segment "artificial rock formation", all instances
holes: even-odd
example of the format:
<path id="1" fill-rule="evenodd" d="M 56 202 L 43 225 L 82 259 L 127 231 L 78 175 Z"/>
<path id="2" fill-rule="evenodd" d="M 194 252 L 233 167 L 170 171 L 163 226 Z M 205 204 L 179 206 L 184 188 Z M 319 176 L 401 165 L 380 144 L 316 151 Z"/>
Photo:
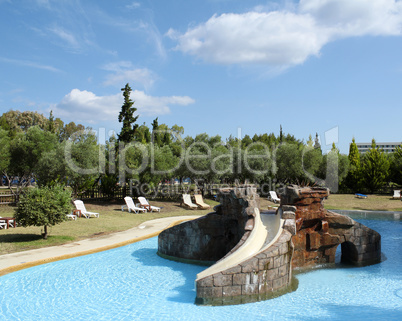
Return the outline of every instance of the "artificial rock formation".
<path id="1" fill-rule="evenodd" d="M 379 262 L 381 257 L 381 238 L 378 233 L 345 216 L 326 211 L 321 203 L 330 194 L 326 188 L 301 188 L 297 186 L 288 186 L 281 195 L 281 204 L 275 217 L 277 226 L 274 237 L 270 235 L 262 246 L 252 256 L 236 261 L 225 269 L 212 272 L 196 280 L 196 289 L 197 293 L 196 304 L 235 304 L 268 299 L 285 293 L 295 289 L 295 281 L 292 275 L 293 268 L 310 268 L 319 264 L 335 262 L 335 250 L 341 243 L 342 251 L 342 260 L 348 261 L 356 265 L 361 265 Z M 248 240 L 259 218 L 259 197 L 254 186 L 221 190 L 219 194 L 220 205 L 215 208 L 215 212 L 198 219 L 180 224 L 164 231 L 158 236 L 158 254 L 167 258 L 190 262 L 209 264 L 220 263 L 240 249 Z"/>
<path id="2" fill-rule="evenodd" d="M 325 188 L 301 188 L 297 186 L 287 186 L 281 197 L 281 205 L 280 209 L 285 216 L 293 212 L 295 216 L 296 228 L 296 233 L 292 239 L 295 248 L 292 263 L 294 268 L 303 268 L 325 263 L 334 263 L 336 250 L 339 244 L 341 244 L 342 254 L 341 260 L 356 265 L 366 265 L 380 262 L 381 258 L 381 237 L 379 233 L 361 224 L 346 216 L 338 214 L 325 210 L 323 206 L 323 200 L 329 196 L 329 190 Z"/>
<path id="3" fill-rule="evenodd" d="M 259 207 L 259 198 L 255 191 L 255 188 L 248 187 L 239 189 L 225 189 L 220 191 L 219 198 L 221 204 L 214 208 L 215 212 L 209 214 L 196 220 L 186 222 L 163 231 L 158 238 L 158 254 L 164 257 L 202 264 L 209 264 L 217 261 L 229 253 L 235 250 L 240 241 L 246 239 L 253 228 L 254 223 L 253 210 Z"/>
<path id="4" fill-rule="evenodd" d="M 158 254 L 166 258 L 187 262 L 208 263 L 220 262 L 234 253 L 247 241 L 255 225 L 256 215 L 259 215 L 259 197 L 254 186 L 220 190 L 219 195 L 219 200 L 221 204 L 215 207 L 215 212 L 204 217 L 175 226 L 164 231 L 159 235 L 158 244 Z M 291 262 L 293 250 L 291 239 L 292 235 L 295 231 L 294 217 L 289 220 L 282 220 L 277 215 L 278 227 L 281 221 L 286 226 L 272 244 L 265 244 L 257 255 L 238 262 L 226 269 L 196 280 L 196 304 L 208 304 L 215 305 L 244 303 L 267 299 L 290 291 L 292 287 L 292 275 Z M 287 224 L 286 221 L 293 221 Z"/>

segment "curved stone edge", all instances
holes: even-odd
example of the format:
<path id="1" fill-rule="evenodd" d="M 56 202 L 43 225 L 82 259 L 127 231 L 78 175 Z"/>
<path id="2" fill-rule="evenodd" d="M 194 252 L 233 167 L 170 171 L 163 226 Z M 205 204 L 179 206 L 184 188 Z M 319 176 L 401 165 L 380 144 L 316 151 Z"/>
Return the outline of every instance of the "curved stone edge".
<path id="1" fill-rule="evenodd" d="M 209 214 L 196 220 L 182 224 L 164 231 L 158 236 L 158 253 L 163 256 L 178 259 L 215 262 L 219 261 L 231 255 L 245 243 L 249 238 L 256 223 L 256 211 L 259 207 L 259 197 L 256 193 L 255 188 L 250 186 L 246 188 L 228 189 L 221 189 L 218 194 L 221 204 L 215 207 L 215 212 Z"/>
<path id="2" fill-rule="evenodd" d="M 157 236 L 165 229 L 171 228 L 184 222 L 190 221 L 199 218 L 189 216 L 185 218 L 181 217 L 169 217 L 168 220 L 174 219 L 174 221 L 161 228 L 157 228 L 155 232 L 147 233 L 143 235 L 132 238 L 131 236 L 126 240 L 102 246 L 96 247 L 90 250 L 78 251 L 72 253 L 54 256 L 50 254 L 48 257 L 18 264 L 10 266 L 0 269 L 0 276 L 15 272 L 32 267 L 49 263 L 82 256 L 96 253 L 120 247 L 145 240 Z M 139 226 L 143 226 L 147 224 L 151 224 L 155 222 L 166 220 L 163 218 L 142 222 Z M 11 255 L 18 255 L 25 254 L 30 251 L 22 252 L 11 253 Z M 9 253 L 1 256 L 2 259 L 10 255 Z M 140 227 L 135 227 L 127 231 L 136 230 Z M 115 233 L 116 235 L 128 232 L 126 231 Z M 56 248 L 64 247 L 63 245 L 53 247 Z M 146 232 L 143 228 L 141 231 Z M 36 251 L 37 249 L 31 251 Z"/>
<path id="3" fill-rule="evenodd" d="M 292 237 L 296 231 L 295 218 L 294 212 L 288 210 L 283 216 L 283 223 L 280 227 L 278 234 L 271 243 L 263 247 L 258 253 L 227 269 L 200 279 L 196 280 L 196 304 L 203 305 L 226 305 L 260 301 L 276 297 L 295 290 L 297 287 L 297 280 L 292 277 L 292 259 L 294 247 L 292 241 Z"/>
<path id="4" fill-rule="evenodd" d="M 347 261 L 356 266 L 364 266 L 374 264 L 381 262 L 381 235 L 377 232 L 358 222 L 349 217 L 329 211 L 328 210 L 325 218 L 329 225 L 328 233 L 338 236 L 338 241 L 342 248 L 342 261 Z M 331 251 L 335 252 L 331 255 L 335 256 L 336 247 Z"/>
<path id="5" fill-rule="evenodd" d="M 207 277 L 229 269 L 245 259 L 254 255 L 262 248 L 264 244 L 267 237 L 267 231 L 261 220 L 260 213 L 258 209 L 254 207 L 254 224 L 253 228 L 251 232 L 248 236 L 246 240 L 238 242 L 242 245 L 237 247 L 235 251 L 231 251 L 229 256 L 228 254 L 223 258 L 210 267 L 203 271 L 197 275 L 196 283 L 200 279 Z"/>

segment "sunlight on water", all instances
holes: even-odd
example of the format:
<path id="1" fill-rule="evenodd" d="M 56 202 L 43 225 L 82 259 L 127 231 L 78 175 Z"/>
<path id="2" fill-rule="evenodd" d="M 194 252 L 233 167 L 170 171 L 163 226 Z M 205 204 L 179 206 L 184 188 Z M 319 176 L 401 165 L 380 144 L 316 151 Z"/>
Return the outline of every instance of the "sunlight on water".
<path id="1" fill-rule="evenodd" d="M 179 320 L 353 320 L 357 319 L 374 320 L 402 320 L 402 314 L 402 225 L 401 221 L 371 220 L 357 220 L 382 234 L 382 251 L 388 259 L 379 264 L 361 268 L 345 268 L 340 265 L 333 269 L 322 269 L 298 275 L 299 287 L 296 291 L 272 300 L 242 305 L 214 307 L 198 306 L 194 305 L 195 295 L 194 280 L 203 267 L 168 261 L 157 256 L 157 237 L 147 240 L 104 252 L 47 264 L 20 271 L 0 277 L 0 320 Z"/>

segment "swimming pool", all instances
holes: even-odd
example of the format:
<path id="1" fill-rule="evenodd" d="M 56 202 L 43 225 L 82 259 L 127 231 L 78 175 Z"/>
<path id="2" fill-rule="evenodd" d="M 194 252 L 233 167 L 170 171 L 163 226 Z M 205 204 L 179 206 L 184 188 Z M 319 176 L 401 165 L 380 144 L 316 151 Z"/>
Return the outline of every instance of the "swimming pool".
<path id="1" fill-rule="evenodd" d="M 318 270 L 298 275 L 299 286 L 296 291 L 272 300 L 241 305 L 212 307 L 194 305 L 195 293 L 194 281 L 197 275 L 204 267 L 169 261 L 157 256 L 157 237 L 115 249 L 34 267 L 16 272 L 0 277 L 0 320 L 212 320 L 354 320 L 358 319 L 375 320 L 401 320 L 402 313 L 402 222 L 398 220 L 381 220 L 355 219 L 382 234 L 382 251 L 387 259 L 380 264 L 359 268 L 347 268 L 339 265 L 335 268 Z"/>

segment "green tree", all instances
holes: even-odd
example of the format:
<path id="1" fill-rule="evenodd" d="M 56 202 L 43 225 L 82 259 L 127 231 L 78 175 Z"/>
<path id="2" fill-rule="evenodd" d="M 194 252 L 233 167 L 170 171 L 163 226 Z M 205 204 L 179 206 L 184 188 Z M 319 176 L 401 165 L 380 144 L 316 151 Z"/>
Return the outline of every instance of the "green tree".
<path id="1" fill-rule="evenodd" d="M 304 173 L 302 167 L 302 151 L 298 144 L 292 143 L 284 143 L 280 144 L 273 154 L 274 164 L 276 168 L 275 176 L 278 182 L 283 183 L 295 183 L 297 184 L 308 180 L 307 176 Z"/>
<path id="2" fill-rule="evenodd" d="M 93 132 L 88 130 L 76 132 L 72 135 L 69 140 L 61 142 L 54 148 L 42 154 L 35 168 L 36 177 L 40 186 L 52 185 L 62 183 L 71 187 L 75 196 L 92 187 L 95 183 L 105 171 L 105 164 L 101 164 L 99 159 L 102 158 L 104 151 L 97 143 L 97 139 Z"/>
<path id="3" fill-rule="evenodd" d="M 402 148 L 401 146 L 397 146 L 394 152 L 391 157 L 391 163 L 390 170 L 391 178 L 392 182 L 402 185 Z"/>
<path id="4" fill-rule="evenodd" d="M 35 169 L 36 178 L 38 186 L 50 186 L 58 184 L 63 184 L 67 185 L 67 165 L 64 158 L 64 144 L 59 142 L 59 145 L 55 148 L 42 154 Z"/>
<path id="5" fill-rule="evenodd" d="M 262 143 L 257 142 L 252 144 L 251 144 L 244 149 L 242 154 L 243 158 L 242 162 L 244 163 L 243 168 L 244 174 L 244 178 L 254 183 L 264 183 L 269 174 L 271 174 L 272 162 L 271 154 L 269 149 L 266 145 Z"/>
<path id="6" fill-rule="evenodd" d="M 59 127 L 58 133 L 59 135 L 59 142 L 64 141 L 70 139 L 70 137 L 72 137 L 74 133 L 84 131 L 85 129 L 84 125 L 78 124 L 77 125 L 73 122 L 71 122 L 63 126 L 63 122 L 57 118 L 55 121 L 58 123 Z"/>
<path id="7" fill-rule="evenodd" d="M 318 133 L 316 133 L 316 136 L 314 146 L 315 149 L 320 149 L 321 151 L 321 145 L 319 140 Z"/>
<path id="8" fill-rule="evenodd" d="M 25 111 L 23 112 L 11 110 L 2 115 L 0 118 L 0 126 L 9 131 L 10 137 L 14 137 L 17 134 L 21 132 L 27 132 L 28 129 L 34 126 L 37 126 L 42 129 L 47 129 L 48 123 L 48 119 L 44 116 L 35 111 Z"/>
<path id="9" fill-rule="evenodd" d="M 119 122 L 123 123 L 121 131 L 118 137 L 119 142 L 129 143 L 134 139 L 136 131 L 138 127 L 138 124 L 135 124 L 139 116 L 134 116 L 135 111 L 136 113 L 137 108 L 133 107 L 134 103 L 130 98 L 130 94 L 132 90 L 127 82 L 125 87 L 120 90 L 123 91 L 124 103 L 119 114 L 118 118 Z"/>
<path id="10" fill-rule="evenodd" d="M 58 143 L 57 136 L 54 134 L 43 130 L 38 126 L 33 126 L 28 129 L 26 133 L 20 132 L 10 143 L 10 163 L 8 171 L 9 181 L 13 179 L 10 178 L 18 179 L 18 185 L 19 189 L 29 184 L 29 183 L 35 176 L 39 161 L 43 154 L 55 149 Z"/>
<path id="11" fill-rule="evenodd" d="M 242 140 L 241 145 L 242 143 L 242 149 L 246 149 L 249 145 L 253 143 L 253 142 L 249 135 L 245 135 Z"/>
<path id="12" fill-rule="evenodd" d="M 56 127 L 56 123 L 54 119 L 53 113 L 54 112 L 50 111 L 49 119 L 48 120 L 47 131 L 48 131 L 52 133 L 56 133 L 57 128 Z"/>
<path id="13" fill-rule="evenodd" d="M 364 187 L 366 187 L 370 192 L 374 192 L 378 190 L 383 187 L 386 183 L 388 179 L 389 175 L 389 168 L 390 166 L 389 161 L 383 150 L 377 147 L 374 139 L 373 138 L 371 147 L 368 152 L 364 155 L 363 159 L 362 170 L 362 175 Z"/>
<path id="14" fill-rule="evenodd" d="M 104 150 L 97 144 L 97 138 L 93 132 L 89 130 L 86 130 L 81 132 L 76 132 L 69 141 L 64 142 L 62 146 L 64 152 L 63 156 L 67 174 L 68 183 L 72 188 L 75 196 L 94 186 L 94 185 L 100 177 L 105 171 L 104 165 L 100 161 L 103 157 Z"/>
<path id="15" fill-rule="evenodd" d="M 345 181 L 345 185 L 349 188 L 354 192 L 358 192 L 361 187 L 362 175 L 362 170 L 361 165 L 360 154 L 356 145 L 354 137 L 351 144 L 350 145 L 348 158 L 350 166 Z"/>
<path id="16" fill-rule="evenodd" d="M 144 123 L 138 127 L 135 134 L 134 140 L 143 144 L 146 144 L 151 142 L 151 133 L 148 127 Z"/>
<path id="17" fill-rule="evenodd" d="M 10 139 L 8 135 L 8 131 L 5 130 L 0 127 L 0 186 L 3 186 L 3 176 L 7 177 L 7 173 L 9 168 L 10 162 Z"/>
<path id="18" fill-rule="evenodd" d="M 309 138 L 306 144 L 306 145 L 310 147 L 313 147 L 314 142 L 313 142 L 311 134 L 310 133 Z"/>
<path id="19" fill-rule="evenodd" d="M 349 161 L 347 156 L 341 154 L 335 144 L 333 142 L 331 151 L 327 154 L 323 156 L 318 172 L 318 177 L 322 179 L 326 187 L 330 188 L 331 192 L 338 192 L 339 188 L 348 172 L 349 166 Z"/>
<path id="20" fill-rule="evenodd" d="M 314 148 L 313 146 L 313 142 L 310 134 L 309 142 L 308 140 L 307 145 L 304 146 L 302 156 L 302 162 L 304 170 L 309 174 L 306 175 L 310 176 L 312 175 L 314 176 L 318 176 L 319 169 L 321 162 L 322 164 L 323 156 L 320 148 Z"/>
<path id="21" fill-rule="evenodd" d="M 51 187 L 41 187 L 28 189 L 20 198 L 15 213 L 15 218 L 19 225 L 24 227 L 31 226 L 44 226 L 44 231 L 41 236 L 47 240 L 48 232 L 48 226 L 53 226 L 66 220 L 66 216 L 71 210 L 71 192 L 65 189 L 61 186 L 55 186 Z"/>

